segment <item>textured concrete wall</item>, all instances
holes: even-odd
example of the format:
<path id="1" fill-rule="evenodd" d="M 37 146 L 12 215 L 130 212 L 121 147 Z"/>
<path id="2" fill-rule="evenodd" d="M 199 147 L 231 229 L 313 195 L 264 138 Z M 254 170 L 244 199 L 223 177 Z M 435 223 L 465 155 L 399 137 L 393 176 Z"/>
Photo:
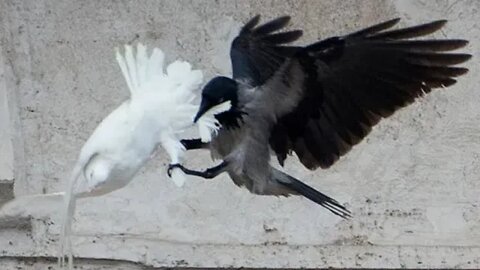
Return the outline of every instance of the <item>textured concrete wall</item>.
<path id="1" fill-rule="evenodd" d="M 142 264 L 152 266 L 219 267 L 480 267 L 480 92 L 478 88 L 479 61 L 473 60 L 468 65 L 471 71 L 454 87 L 436 92 L 378 125 L 369 137 L 329 170 L 309 172 L 292 159 L 286 165 L 287 171 L 348 205 L 355 217 L 351 220 L 341 220 L 313 203 L 301 198 L 258 197 L 238 188 L 225 176 L 209 181 L 191 179 L 181 190 L 165 177 L 166 156 L 160 152 L 126 188 L 102 197 L 80 201 L 74 225 L 74 251 L 84 269 L 115 269 L 115 263 L 95 259 L 113 259 L 122 263 L 117 269 L 133 269 Z M 0 179 L 15 172 L 15 196 L 63 191 L 66 179 L 81 146 L 101 119 L 127 97 L 127 90 L 113 56 L 113 47 L 137 41 L 162 48 L 170 59 L 183 58 L 204 71 L 207 78 L 215 74 L 229 72 L 228 44 L 240 25 L 254 14 L 261 13 L 267 18 L 285 14 L 293 15 L 292 25 L 305 29 L 304 43 L 398 16 L 403 17 L 402 26 L 446 17 L 451 22 L 436 37 L 466 38 L 473 41 L 465 50 L 479 57 L 480 1 L 140 1 L 7 1 L 0 1 L 1 42 L 0 63 L 0 150 Z M 44 213 L 33 206 L 20 216 L 0 220 L 0 264 L 9 269 L 44 269 L 53 262 L 34 258 L 56 256 L 60 217 L 56 208 Z M 188 166 L 205 167 L 211 164 L 206 153 L 189 154 Z"/>

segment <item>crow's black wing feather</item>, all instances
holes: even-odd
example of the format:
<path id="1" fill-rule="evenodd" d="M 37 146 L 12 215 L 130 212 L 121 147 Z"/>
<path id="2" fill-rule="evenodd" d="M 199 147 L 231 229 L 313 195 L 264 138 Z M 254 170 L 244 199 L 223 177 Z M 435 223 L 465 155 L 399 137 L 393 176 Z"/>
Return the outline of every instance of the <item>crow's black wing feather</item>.
<path id="1" fill-rule="evenodd" d="M 296 40 L 302 35 L 302 31 L 298 30 L 294 30 L 285 32 L 277 32 L 285 27 L 290 20 L 289 16 L 280 17 L 257 27 L 261 16 L 257 15 L 244 25 L 239 34 L 232 42 L 230 54 L 231 58 L 233 75 L 234 79 L 247 82 L 253 87 L 261 85 L 274 74 L 287 58 L 293 55 L 299 47 L 287 46 L 282 45 L 290 43 Z"/>
<path id="2" fill-rule="evenodd" d="M 467 61 L 471 56 L 467 54 L 445 52 L 461 48 L 468 43 L 464 40 L 424 40 L 412 39 L 438 31 L 446 22 L 440 21 L 402 29 L 386 31 L 397 23 L 398 18 L 356 32 L 345 36 L 331 38 L 310 45 L 297 52 L 295 58 L 304 71 L 304 96 L 294 110 L 280 117 L 272 131 L 270 143 L 281 164 L 289 153 L 294 151 L 305 166 L 310 169 L 329 167 L 356 144 L 360 142 L 381 119 L 388 117 L 400 108 L 412 103 L 415 99 L 429 92 L 434 88 L 450 86 L 456 82 L 454 78 L 467 72 L 466 68 L 452 66 Z"/>

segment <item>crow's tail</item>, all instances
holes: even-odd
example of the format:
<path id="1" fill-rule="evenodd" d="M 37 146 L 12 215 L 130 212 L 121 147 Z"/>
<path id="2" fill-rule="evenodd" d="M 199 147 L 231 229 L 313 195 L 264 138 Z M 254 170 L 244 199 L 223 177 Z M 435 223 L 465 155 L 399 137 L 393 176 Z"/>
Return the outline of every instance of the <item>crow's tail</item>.
<path id="1" fill-rule="evenodd" d="M 282 177 L 276 179 L 279 184 L 283 185 L 316 203 L 324 207 L 330 211 L 334 214 L 346 219 L 351 218 L 352 216 L 350 211 L 348 210 L 336 200 L 318 191 L 313 188 L 289 175 L 282 173 Z"/>

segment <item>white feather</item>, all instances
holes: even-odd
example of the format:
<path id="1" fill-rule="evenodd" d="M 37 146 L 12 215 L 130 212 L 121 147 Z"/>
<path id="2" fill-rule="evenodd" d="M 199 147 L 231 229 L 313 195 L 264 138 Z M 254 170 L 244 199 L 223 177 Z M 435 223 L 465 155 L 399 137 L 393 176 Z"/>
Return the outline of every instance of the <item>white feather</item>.
<path id="1" fill-rule="evenodd" d="M 137 47 L 137 55 L 136 59 L 138 80 L 140 82 L 146 82 L 147 80 L 147 70 L 148 66 L 147 64 L 148 60 L 147 56 L 146 47 L 142 44 L 138 44 Z"/>
<path id="2" fill-rule="evenodd" d="M 231 107 L 231 101 L 226 101 L 211 108 L 206 112 L 197 120 L 198 128 L 202 143 L 203 142 L 208 142 L 212 140 L 212 135 L 215 136 L 220 128 L 221 127 L 219 122 L 214 116 L 223 112 L 228 111 Z"/>
<path id="3" fill-rule="evenodd" d="M 121 69 L 123 75 L 126 81 L 128 87 L 131 94 L 132 96 L 133 90 L 133 86 L 129 76 L 128 69 L 124 59 L 120 52 L 118 48 L 116 48 L 116 59 Z"/>
<path id="4" fill-rule="evenodd" d="M 132 93 L 132 99 L 136 93 L 139 86 L 138 84 L 137 75 L 137 69 L 135 61 L 133 54 L 133 50 L 131 46 L 127 45 L 125 45 L 125 57 L 126 63 L 128 68 L 129 78 L 132 84 L 133 88 L 131 89 Z"/>

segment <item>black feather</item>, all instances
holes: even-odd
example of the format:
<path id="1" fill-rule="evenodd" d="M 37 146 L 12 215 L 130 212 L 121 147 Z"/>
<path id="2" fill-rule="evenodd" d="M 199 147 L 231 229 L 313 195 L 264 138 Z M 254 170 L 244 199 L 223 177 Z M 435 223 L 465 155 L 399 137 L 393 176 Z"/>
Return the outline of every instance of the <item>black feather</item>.
<path id="1" fill-rule="evenodd" d="M 240 35 L 246 34 L 252 30 L 259 22 L 260 20 L 260 15 L 256 15 L 245 24 L 242 28 L 240 32 Z"/>
<path id="2" fill-rule="evenodd" d="M 243 117 L 246 113 L 235 108 L 232 108 L 231 110 L 215 115 L 215 117 L 219 122 L 223 128 L 229 129 L 233 129 L 240 128 L 244 120 Z"/>
<path id="3" fill-rule="evenodd" d="M 433 33 L 443 27 L 447 22 L 446 20 L 440 20 L 420 25 L 386 32 L 375 34 L 369 37 L 369 39 L 405 39 L 422 36 Z"/>
<path id="4" fill-rule="evenodd" d="M 439 53 L 417 52 L 408 52 L 405 56 L 405 61 L 412 64 L 431 66 L 454 65 L 462 63 L 470 59 L 473 56 L 469 54 L 455 54 Z"/>
<path id="5" fill-rule="evenodd" d="M 303 33 L 303 31 L 299 30 L 295 30 L 293 31 L 286 32 L 275 34 L 269 35 L 263 38 L 262 40 L 267 43 L 276 44 L 280 44 L 289 43 L 294 41 L 301 37 Z"/>
<path id="6" fill-rule="evenodd" d="M 253 32 L 255 35 L 260 36 L 266 35 L 279 30 L 283 28 L 288 24 L 290 20 L 290 16 L 283 16 L 268 22 L 254 29 Z"/>
<path id="7" fill-rule="evenodd" d="M 467 45 L 469 41 L 457 39 L 451 39 L 449 40 L 423 40 L 401 41 L 384 42 L 376 43 L 372 43 L 372 46 L 376 46 L 381 45 L 387 47 L 391 49 L 396 49 L 414 51 L 449 51 L 458 49 L 463 47 Z"/>
<path id="8" fill-rule="evenodd" d="M 284 185 L 304 196 L 314 202 L 324 207 L 336 215 L 346 219 L 351 218 L 351 212 L 344 206 L 334 199 L 318 191 L 304 183 L 290 176 L 289 177 L 289 181 L 276 180 L 281 184 Z"/>
<path id="9" fill-rule="evenodd" d="M 396 18 L 391 20 L 390 20 L 371 26 L 352 33 L 347 35 L 347 37 L 352 38 L 362 37 L 370 35 L 392 27 L 397 24 L 400 20 L 400 18 Z"/>
<path id="10" fill-rule="evenodd" d="M 288 58 L 295 54 L 298 48 L 290 46 L 279 46 L 296 40 L 302 35 L 301 31 L 297 30 L 286 32 L 274 33 L 286 26 L 290 18 L 287 16 L 278 18 L 257 27 L 260 17 L 256 16 L 249 21 L 242 29 L 239 35 L 233 40 L 230 53 L 232 64 L 233 78 L 237 80 L 241 80 L 245 81 L 253 87 L 261 85 L 272 76 L 285 61 Z"/>

